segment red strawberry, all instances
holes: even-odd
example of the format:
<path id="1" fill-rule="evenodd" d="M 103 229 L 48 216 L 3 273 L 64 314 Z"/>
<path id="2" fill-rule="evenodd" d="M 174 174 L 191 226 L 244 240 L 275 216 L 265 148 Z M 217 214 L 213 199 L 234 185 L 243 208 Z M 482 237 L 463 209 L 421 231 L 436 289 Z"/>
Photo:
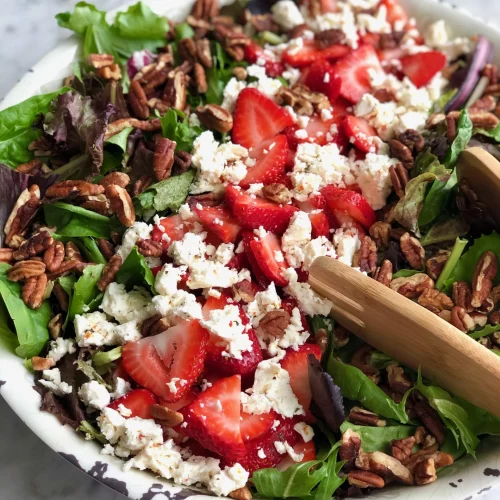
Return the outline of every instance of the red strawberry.
<path id="1" fill-rule="evenodd" d="M 200 326 L 197 320 L 182 322 L 157 335 L 144 338 L 136 342 L 129 342 L 123 348 L 123 353 L 122 357 L 125 368 L 129 374 L 138 384 L 149 389 L 156 395 L 170 402 L 178 401 L 187 393 L 203 369 L 206 352 L 206 347 L 209 337 L 208 332 Z M 180 379 L 176 384 L 176 391 L 172 391 L 168 385 L 175 378 Z M 186 383 L 178 383 L 182 380 Z"/>
<path id="2" fill-rule="evenodd" d="M 293 446 L 294 451 L 298 454 L 303 454 L 303 457 L 300 463 L 304 463 L 309 461 L 316 460 L 316 448 L 313 440 L 306 443 L 301 439 L 298 443 Z M 297 463 L 288 454 L 276 467 L 278 470 L 283 471 L 287 470 L 288 468 Z"/>
<path id="3" fill-rule="evenodd" d="M 181 240 L 184 236 L 184 235 L 190 231 L 190 224 L 186 221 L 184 221 L 180 215 L 177 214 L 161 219 L 159 224 L 154 226 L 151 236 L 154 241 L 161 242 L 165 253 L 173 242 Z"/>
<path id="4" fill-rule="evenodd" d="M 286 270 L 288 266 L 281 251 L 281 247 L 279 239 L 272 233 L 268 232 L 263 238 L 255 238 L 250 241 L 250 246 L 253 254 L 261 270 L 270 280 L 283 287 L 288 285 L 288 280 L 282 276 L 282 272 Z M 281 259 L 275 257 L 281 253 Z"/>
<path id="5" fill-rule="evenodd" d="M 186 425 L 182 427 L 182 432 L 194 439 L 206 448 L 228 459 L 237 461 L 245 455 L 245 448 L 240 430 L 241 404 L 240 400 L 241 388 L 241 379 L 239 375 L 222 379 L 216 382 L 199 396 L 193 403 L 181 409 Z"/>
<path id="6" fill-rule="evenodd" d="M 270 184 L 276 181 L 285 171 L 285 166 L 288 156 L 288 147 L 287 138 L 283 135 L 276 135 L 278 136 L 263 142 L 260 146 L 254 147 L 249 156 L 257 161 L 254 166 L 248 168 L 248 172 L 245 178 L 240 182 L 240 186 L 247 188 L 252 184 L 257 183 Z"/>
<path id="7" fill-rule="evenodd" d="M 317 238 L 323 236 L 328 238 L 330 235 L 330 229 L 328 219 L 324 212 L 317 212 L 315 213 L 309 213 L 309 218 L 311 222 L 312 226 L 312 237 Z"/>
<path id="8" fill-rule="evenodd" d="M 245 59 L 248 63 L 253 64 L 257 63 L 258 58 L 264 60 L 264 67 L 268 76 L 275 78 L 279 76 L 283 73 L 285 67 L 282 62 L 277 61 L 273 58 L 259 45 L 255 42 L 251 42 L 244 46 L 244 54 Z"/>
<path id="9" fill-rule="evenodd" d="M 245 443 L 246 455 L 237 461 L 250 473 L 263 468 L 268 468 L 276 466 L 283 458 L 282 454 L 278 453 L 274 444 L 277 441 L 282 442 L 287 441 L 292 447 L 300 438 L 299 434 L 292 428 L 297 423 L 296 419 L 285 419 L 279 417 L 280 424 L 275 429 L 273 428 L 265 434 L 256 439 L 249 441 Z M 235 462 L 230 462 L 226 465 L 231 465 Z"/>
<path id="10" fill-rule="evenodd" d="M 233 214 L 240 225 L 246 229 L 258 229 L 261 225 L 265 230 L 281 233 L 285 231 L 292 216 L 298 209 L 291 205 L 280 205 L 249 194 L 244 191 L 233 186 L 229 185 L 226 190 L 226 202 L 232 210 Z"/>
<path id="11" fill-rule="evenodd" d="M 319 49 L 314 41 L 305 39 L 303 48 L 299 49 L 287 50 L 282 54 L 282 58 L 283 62 L 295 67 L 303 67 L 308 66 L 318 60 L 327 60 L 329 61 L 338 59 L 344 56 L 350 52 L 350 48 L 345 45 L 332 45 L 323 49 Z"/>
<path id="12" fill-rule="evenodd" d="M 343 127 L 346 135 L 356 148 L 364 152 L 373 152 L 376 147 L 373 138 L 377 136 L 377 132 L 365 119 L 354 116 L 345 116 L 343 123 Z"/>
<path id="13" fill-rule="evenodd" d="M 246 88 L 239 93 L 234 114 L 234 123 L 232 131 L 232 138 L 234 142 L 248 148 L 259 146 L 266 140 L 274 137 L 287 127 L 293 124 L 293 120 L 290 114 L 256 89 L 254 88 Z"/>
<path id="14" fill-rule="evenodd" d="M 130 417 L 137 417 L 145 419 L 149 419 L 152 418 L 150 414 L 150 409 L 153 404 L 158 404 L 158 400 L 152 392 L 146 389 L 136 389 L 117 399 L 107 406 L 119 412 L 119 406 L 122 405 L 127 408 L 132 412 Z"/>
<path id="15" fill-rule="evenodd" d="M 359 44 L 362 45 L 370 45 L 376 49 L 378 49 L 380 44 L 381 35 L 377 33 L 373 33 L 367 32 L 367 33 L 359 35 Z"/>
<path id="16" fill-rule="evenodd" d="M 237 254 L 231 259 L 227 265 L 230 269 L 234 269 L 240 271 L 245 268 L 248 269 L 250 268 L 250 264 L 248 260 L 247 256 L 245 252 L 244 252 Z"/>
<path id="17" fill-rule="evenodd" d="M 335 72 L 332 64 L 325 60 L 318 60 L 313 63 L 309 69 L 309 71 L 305 79 L 305 83 L 313 92 L 320 92 L 326 95 L 332 104 L 338 98 L 340 93 L 342 80 Z"/>
<path id="18" fill-rule="evenodd" d="M 385 6 L 387 10 L 387 14 L 386 18 L 389 23 L 394 26 L 395 23 L 397 23 L 401 26 L 399 29 L 407 24 L 409 19 L 408 15 L 405 9 L 399 4 L 397 0 L 382 0 L 380 6 Z"/>
<path id="19" fill-rule="evenodd" d="M 199 395 L 199 390 L 195 388 L 191 388 L 182 398 L 175 402 L 170 403 L 163 400 L 159 403 L 162 405 L 174 411 L 178 411 L 186 406 L 190 404 L 195 400 L 196 400 Z"/>
<path id="20" fill-rule="evenodd" d="M 337 0 L 319 0 L 319 2 L 312 0 L 304 0 L 303 4 L 308 8 L 309 12 L 311 12 L 319 6 L 319 11 L 320 9 L 321 14 L 325 14 L 329 12 L 334 12 L 338 11 Z"/>
<path id="21" fill-rule="evenodd" d="M 240 428 L 243 441 L 247 442 L 260 437 L 268 432 L 272 427 L 274 422 L 277 418 L 277 415 L 272 409 L 271 412 L 262 414 L 261 415 L 249 414 L 242 411 L 241 414 Z"/>
<path id="22" fill-rule="evenodd" d="M 315 344 L 304 344 L 296 350 L 289 349 L 285 357 L 281 362 L 281 366 L 290 374 L 290 385 L 295 395 L 305 411 L 309 410 L 312 398 L 309 382 L 308 366 L 308 358 L 309 354 L 313 354 L 320 362 L 321 358 L 321 350 L 319 346 Z"/>
<path id="23" fill-rule="evenodd" d="M 338 188 L 332 185 L 322 188 L 321 192 L 326 199 L 327 207 L 331 214 L 335 217 L 339 214 L 345 213 L 354 219 L 367 229 L 375 222 L 376 218 L 375 213 L 363 196 L 353 191 Z"/>
<path id="24" fill-rule="evenodd" d="M 295 308 L 299 308 L 298 304 L 295 298 L 287 297 L 282 300 L 282 308 L 291 316 L 293 315 L 293 311 Z M 311 333 L 306 317 L 302 312 L 300 312 L 302 325 L 305 331 Z M 301 279 L 301 270 L 297 270 L 298 278 L 298 282 L 303 282 L 307 281 L 307 276 L 305 279 Z M 303 272 L 306 273 L 308 277 L 308 272 Z"/>
<path id="25" fill-rule="evenodd" d="M 199 208 L 195 206 L 192 207 L 193 212 L 198 216 L 203 226 L 212 232 L 225 243 L 234 243 L 241 229 L 229 210 L 225 205 L 220 205 L 211 207 L 207 206 Z"/>
<path id="26" fill-rule="evenodd" d="M 446 57 L 442 52 L 436 51 L 429 51 L 405 56 L 401 58 L 402 70 L 405 75 L 408 76 L 415 86 L 421 87 L 429 83 L 435 75 L 445 67 L 447 62 Z"/>
<path id="27" fill-rule="evenodd" d="M 249 262 L 250 267 L 257 282 L 263 289 L 267 288 L 271 282 L 263 272 L 259 265 L 258 261 L 255 257 L 251 248 L 251 242 L 255 240 L 255 236 L 252 231 L 245 231 L 243 234 L 243 238 L 245 253 Z"/>
<path id="28" fill-rule="evenodd" d="M 334 71 L 339 75 L 342 80 L 342 84 L 340 94 L 351 102 L 357 104 L 364 94 L 370 92 L 371 88 L 369 70 L 379 72 L 383 71 L 376 53 L 373 47 L 369 45 L 363 45 L 356 50 L 345 56 L 334 65 Z"/>

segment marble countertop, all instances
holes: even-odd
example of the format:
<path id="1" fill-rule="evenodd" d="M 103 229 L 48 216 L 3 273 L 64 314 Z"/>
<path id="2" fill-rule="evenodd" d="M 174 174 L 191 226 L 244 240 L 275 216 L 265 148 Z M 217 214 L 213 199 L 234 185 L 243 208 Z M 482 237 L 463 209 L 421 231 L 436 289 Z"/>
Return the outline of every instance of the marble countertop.
<path id="1" fill-rule="evenodd" d="M 0 455 L 0 482 L 2 489 L 1 500 L 89 500 L 124 500 L 123 496 L 98 483 L 75 468 L 55 453 L 36 437 L 14 413 L 0 397 L 0 440 L 2 453 Z M 61 39 L 68 34 L 57 27 L 54 18 L 56 13 L 71 9 L 78 0 L 1 0 L 0 31 L 2 39 L 0 46 L 0 66 L 2 70 L 0 81 L 0 97 L 1 99 L 23 74 Z M 465 7 L 478 16 L 487 17 L 490 21 L 497 18 L 500 23 L 500 3 L 496 0 L 453 0 L 453 3 Z M 112 9 L 124 2 L 120 0 L 94 0 L 95 5 L 103 9 Z M 493 500 L 498 498 L 498 494 L 490 492 L 483 500 Z"/>

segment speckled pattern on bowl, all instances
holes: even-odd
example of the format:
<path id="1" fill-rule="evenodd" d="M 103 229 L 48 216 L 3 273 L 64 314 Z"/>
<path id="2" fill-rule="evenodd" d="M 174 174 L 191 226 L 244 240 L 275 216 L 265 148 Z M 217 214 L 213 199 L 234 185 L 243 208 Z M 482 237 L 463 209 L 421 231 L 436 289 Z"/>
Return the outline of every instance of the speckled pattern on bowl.
<path id="1" fill-rule="evenodd" d="M 39 411 L 40 397 L 33 389 L 33 377 L 25 368 L 20 358 L 0 348 L 0 394 L 19 416 L 42 440 L 63 457 L 95 479 L 134 500 L 159 500 L 164 499 L 179 500 L 196 497 L 200 500 L 211 498 L 202 491 L 177 486 L 150 473 L 133 470 L 126 473 L 122 470 L 123 463 L 119 458 L 100 455 L 100 445 L 85 440 L 70 428 L 61 426 L 54 416 Z M 470 500 L 480 497 L 500 482 L 500 437 L 491 437 L 482 442 L 477 453 L 477 461 L 470 457 L 462 459 L 441 473 L 436 483 L 422 487 L 392 487 L 376 493 L 371 496 L 378 499 L 424 500 L 450 498 L 458 500 Z M 78 44 L 75 38 L 71 37 L 60 44 L 29 71 L 0 104 L 0 110 L 13 105 L 33 95 L 54 90 L 71 71 L 71 64 L 78 54 Z M 496 47 L 500 47 L 500 31 L 471 16 L 465 11 L 435 0 L 400 0 L 403 4 L 418 21 L 421 26 L 438 19 L 446 19 L 457 35 L 469 36 L 479 34 L 487 36 Z M 169 0 L 144 0 L 156 13 L 167 15 L 174 20 L 182 20 L 187 14 L 194 0 L 181 1 Z M 496 62 L 500 64 L 500 51 L 496 51 Z"/>

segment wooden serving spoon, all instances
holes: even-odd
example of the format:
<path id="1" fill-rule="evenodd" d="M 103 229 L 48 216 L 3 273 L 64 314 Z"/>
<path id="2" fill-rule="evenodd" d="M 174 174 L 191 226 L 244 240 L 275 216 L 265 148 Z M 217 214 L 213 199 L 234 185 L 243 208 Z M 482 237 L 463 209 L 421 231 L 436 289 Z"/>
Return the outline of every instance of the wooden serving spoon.
<path id="1" fill-rule="evenodd" d="M 309 283 L 315 291 L 331 300 L 333 304 L 332 317 L 363 340 L 405 365 L 415 370 L 421 369 L 423 375 L 442 387 L 500 418 L 500 398 L 498 394 L 500 386 L 500 357 L 428 310 L 369 277 L 332 258 L 321 257 L 315 260 L 309 272 Z M 470 148 L 461 155 L 458 165 L 458 177 L 468 179 L 474 192 L 481 193 L 481 199 L 491 208 L 500 225 L 500 163 L 488 153 L 480 148 Z"/>

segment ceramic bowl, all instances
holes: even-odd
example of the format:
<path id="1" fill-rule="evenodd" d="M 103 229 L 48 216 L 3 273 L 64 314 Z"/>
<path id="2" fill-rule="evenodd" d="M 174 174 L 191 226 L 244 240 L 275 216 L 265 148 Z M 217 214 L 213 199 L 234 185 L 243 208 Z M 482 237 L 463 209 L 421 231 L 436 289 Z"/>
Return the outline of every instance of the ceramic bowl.
<path id="1" fill-rule="evenodd" d="M 195 496 L 200 500 L 209 497 L 200 490 L 179 487 L 150 473 L 133 470 L 126 473 L 122 470 L 123 463 L 119 458 L 100 455 L 101 447 L 94 442 L 86 441 L 69 427 L 63 427 L 52 415 L 39 411 L 40 397 L 33 389 L 33 376 L 25 368 L 20 358 L 0 348 L 0 394 L 24 422 L 51 448 L 93 478 L 134 500 L 180 500 Z M 407 500 L 451 499 L 468 500 L 480 497 L 500 482 L 500 438 L 491 437 L 482 442 L 477 453 L 477 461 L 470 457 L 462 459 L 441 473 L 437 482 L 423 487 L 392 487 L 372 495 L 379 500 L 396 498 Z M 74 36 L 62 42 L 29 71 L 4 99 L 0 105 L 1 110 L 34 95 L 54 90 L 60 86 L 63 78 L 71 73 L 71 65 L 78 54 L 78 41 Z M 400 0 L 421 27 L 438 19 L 445 19 L 456 35 L 469 36 L 480 34 L 487 36 L 496 47 L 500 47 L 500 31 L 463 11 L 448 4 L 432 0 Z M 176 21 L 182 20 L 187 15 L 194 0 L 143 0 L 155 11 Z M 500 64 L 500 50 L 496 50 L 496 62 Z"/>

